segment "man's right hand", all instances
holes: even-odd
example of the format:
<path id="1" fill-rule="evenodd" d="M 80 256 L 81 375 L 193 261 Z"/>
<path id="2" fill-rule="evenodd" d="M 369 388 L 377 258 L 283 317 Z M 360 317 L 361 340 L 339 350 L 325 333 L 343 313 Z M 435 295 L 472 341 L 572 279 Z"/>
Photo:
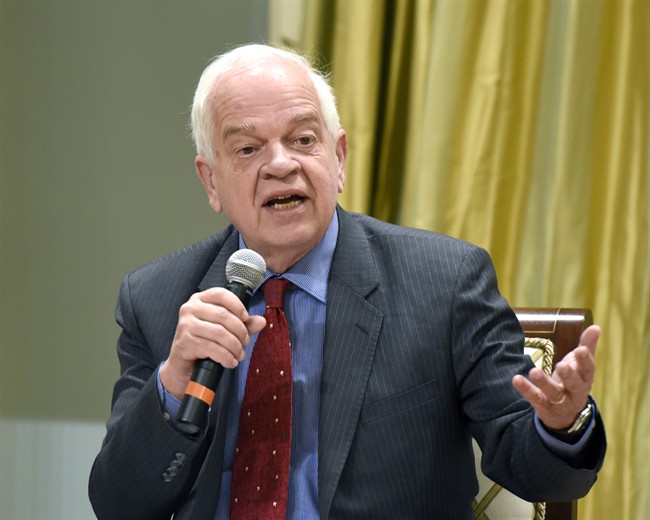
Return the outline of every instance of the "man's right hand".
<path id="1" fill-rule="evenodd" d="M 250 341 L 250 336 L 262 330 L 266 324 L 265 317 L 250 315 L 241 301 L 231 292 L 223 288 L 213 288 L 194 294 L 180 309 L 178 322 L 169 357 L 160 370 L 161 383 L 165 389 L 180 400 L 183 396 L 197 359 L 209 358 L 227 368 L 235 368 L 245 357 L 244 348 Z"/>

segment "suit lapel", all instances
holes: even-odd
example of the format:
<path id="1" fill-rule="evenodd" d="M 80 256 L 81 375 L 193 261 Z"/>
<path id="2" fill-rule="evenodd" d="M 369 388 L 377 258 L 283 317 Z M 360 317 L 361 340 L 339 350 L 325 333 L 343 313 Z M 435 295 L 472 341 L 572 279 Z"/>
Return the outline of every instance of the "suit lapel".
<path id="1" fill-rule="evenodd" d="M 198 286 L 199 290 L 202 291 L 212 287 L 225 287 L 227 283 L 225 272 L 225 268 L 228 260 L 233 253 L 239 248 L 239 237 L 238 233 L 234 231 L 234 228 L 230 228 L 231 232 L 226 238 L 215 259 Z"/>
<path id="2" fill-rule="evenodd" d="M 339 235 L 331 269 L 327 301 L 327 312 L 321 388 L 321 402 L 319 426 L 319 512 L 321 518 L 327 518 L 335 491 L 356 430 L 383 318 L 383 314 L 365 299 L 378 286 L 379 278 L 374 264 L 367 237 L 359 224 L 343 211 L 339 209 Z"/>

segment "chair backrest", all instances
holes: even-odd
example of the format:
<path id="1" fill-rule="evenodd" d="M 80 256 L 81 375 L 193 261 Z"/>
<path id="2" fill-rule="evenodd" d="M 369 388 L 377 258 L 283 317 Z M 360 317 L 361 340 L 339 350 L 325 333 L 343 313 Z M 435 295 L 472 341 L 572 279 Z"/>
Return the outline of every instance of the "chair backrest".
<path id="1" fill-rule="evenodd" d="M 592 313 L 590 309 L 578 308 L 522 308 L 513 308 L 521 324 L 526 337 L 535 337 L 548 339 L 554 344 L 554 351 L 553 366 L 578 345 L 582 332 L 593 323 Z M 577 501 L 570 502 L 546 503 L 546 520 L 577 520 Z"/>
<path id="2" fill-rule="evenodd" d="M 578 345 L 582 331 L 593 322 L 590 309 L 546 308 L 514 308 L 526 337 L 524 352 L 530 356 L 537 366 L 550 375 L 555 364 Z M 496 520 L 500 518 L 547 520 L 577 520 L 577 501 L 557 503 L 540 503 L 530 504 L 517 497 L 485 477 L 480 470 L 481 453 L 478 444 L 474 441 L 475 462 L 479 485 L 479 492 L 472 505 L 475 516 L 480 520 Z"/>

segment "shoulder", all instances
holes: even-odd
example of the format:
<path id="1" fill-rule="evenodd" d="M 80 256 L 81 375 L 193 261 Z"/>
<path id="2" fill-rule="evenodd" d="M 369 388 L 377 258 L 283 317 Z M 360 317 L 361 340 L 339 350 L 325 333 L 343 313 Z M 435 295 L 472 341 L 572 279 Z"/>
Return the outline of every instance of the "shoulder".
<path id="1" fill-rule="evenodd" d="M 366 215 L 354 213 L 348 213 L 349 220 L 361 229 L 369 242 L 371 248 L 375 253 L 385 255 L 394 258 L 417 260 L 417 255 L 425 255 L 426 259 L 437 258 L 457 262 L 469 255 L 483 256 L 488 254 L 478 246 L 460 239 L 439 233 L 385 222 Z"/>
<path id="2" fill-rule="evenodd" d="M 495 276 L 491 259 L 485 250 L 468 242 L 438 233 L 387 223 L 364 215 L 339 211 L 339 235 L 332 269 L 335 276 L 354 286 L 372 287 L 376 282 L 387 284 L 397 291 L 403 287 L 413 291 L 414 284 L 424 287 L 433 287 L 445 293 L 455 290 L 460 279 L 476 279 L 479 273 Z"/>

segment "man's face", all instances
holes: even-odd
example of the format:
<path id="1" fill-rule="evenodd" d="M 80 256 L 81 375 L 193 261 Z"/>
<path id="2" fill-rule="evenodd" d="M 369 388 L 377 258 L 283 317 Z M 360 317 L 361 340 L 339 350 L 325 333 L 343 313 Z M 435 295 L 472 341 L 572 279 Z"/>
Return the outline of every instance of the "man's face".
<path id="1" fill-rule="evenodd" d="M 220 81 L 213 92 L 214 131 L 213 136 L 214 161 L 201 156 L 196 158 L 196 168 L 208 194 L 211 205 L 216 212 L 223 211 L 243 236 L 248 247 L 260 253 L 271 269 L 281 272 L 290 267 L 320 241 L 328 227 L 335 209 L 337 196 L 344 187 L 347 144 L 345 133 L 341 130 L 335 141 L 325 127 L 318 98 L 307 74 L 294 64 L 274 59 L 260 64 L 241 68 Z"/>

